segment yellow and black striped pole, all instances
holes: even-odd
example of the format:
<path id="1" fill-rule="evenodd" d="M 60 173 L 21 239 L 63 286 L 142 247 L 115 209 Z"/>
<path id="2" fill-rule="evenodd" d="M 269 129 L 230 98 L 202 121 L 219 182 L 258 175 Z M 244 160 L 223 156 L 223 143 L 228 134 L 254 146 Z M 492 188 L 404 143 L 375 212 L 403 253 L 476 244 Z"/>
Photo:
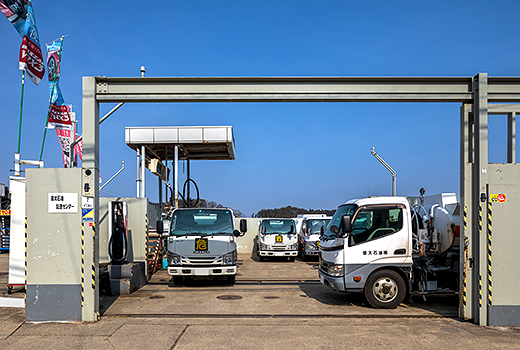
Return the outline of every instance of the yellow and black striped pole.
<path id="1" fill-rule="evenodd" d="M 483 274 L 479 273 L 479 307 L 482 307 L 482 275 Z"/>
<path id="2" fill-rule="evenodd" d="M 145 271 L 148 271 L 148 217 L 146 213 L 145 215 L 145 219 L 144 226 L 145 224 L 144 230 L 145 234 L 144 241 L 144 250 L 145 256 L 144 254 L 145 267 Z"/>
<path id="3" fill-rule="evenodd" d="M 488 305 L 492 305 L 492 204 L 490 201 L 488 204 Z"/>
<path id="4" fill-rule="evenodd" d="M 483 203 L 479 202 L 479 210 L 478 214 L 479 226 L 478 225 L 479 233 L 479 238 L 482 232 L 482 204 Z M 479 307 L 482 307 L 482 275 L 483 274 L 479 273 Z"/>
<path id="5" fill-rule="evenodd" d="M 85 280 L 84 277 L 85 271 L 84 267 L 85 263 L 85 249 L 84 228 L 84 223 L 82 223 L 81 228 L 82 228 L 81 243 L 82 250 L 81 255 L 81 304 L 83 308 L 85 306 L 84 289 Z"/>
<path id="6" fill-rule="evenodd" d="M 95 289 L 96 280 L 95 263 L 94 264 L 95 260 L 93 255 L 92 264 L 92 289 Z M 95 250 L 95 238 L 96 230 L 95 223 L 92 223 L 93 244 L 94 252 Z"/>

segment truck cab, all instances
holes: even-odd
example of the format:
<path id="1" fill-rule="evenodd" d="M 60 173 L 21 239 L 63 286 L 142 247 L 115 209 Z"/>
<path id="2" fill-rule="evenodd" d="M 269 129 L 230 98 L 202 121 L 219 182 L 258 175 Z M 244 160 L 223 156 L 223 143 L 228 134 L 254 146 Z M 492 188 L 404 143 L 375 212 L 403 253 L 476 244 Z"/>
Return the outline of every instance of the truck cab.
<path id="1" fill-rule="evenodd" d="M 294 261 L 298 253 L 298 236 L 296 232 L 296 223 L 294 219 L 287 219 L 267 218 L 261 220 L 259 223 L 259 227 L 257 249 L 257 255 L 260 261 L 262 261 L 267 257 L 288 257 L 290 261 Z"/>
<path id="2" fill-rule="evenodd" d="M 341 292 L 363 292 L 369 303 L 375 307 L 382 308 L 394 308 L 402 302 L 407 292 L 408 277 L 411 273 L 412 263 L 412 246 L 410 205 L 405 197 L 378 197 L 353 200 L 347 202 L 338 208 L 320 241 L 320 263 L 319 274 L 321 283 Z"/>
<path id="3" fill-rule="evenodd" d="M 303 218 L 300 229 L 298 232 L 299 236 L 300 254 L 303 259 L 310 256 L 318 256 L 319 252 L 319 247 L 320 237 L 325 231 L 332 217 L 324 215 L 319 214 L 317 215 L 305 215 L 301 217 Z"/>
<path id="4" fill-rule="evenodd" d="M 175 284 L 181 284 L 184 278 L 215 277 L 225 277 L 228 283 L 235 283 L 237 271 L 237 238 L 247 232 L 247 222 L 243 218 L 240 222 L 240 232 L 234 228 L 233 212 L 229 209 L 219 209 L 191 208 L 189 209 L 177 209 L 173 211 L 170 222 L 170 227 L 168 232 L 167 249 L 168 274 L 172 276 Z"/>

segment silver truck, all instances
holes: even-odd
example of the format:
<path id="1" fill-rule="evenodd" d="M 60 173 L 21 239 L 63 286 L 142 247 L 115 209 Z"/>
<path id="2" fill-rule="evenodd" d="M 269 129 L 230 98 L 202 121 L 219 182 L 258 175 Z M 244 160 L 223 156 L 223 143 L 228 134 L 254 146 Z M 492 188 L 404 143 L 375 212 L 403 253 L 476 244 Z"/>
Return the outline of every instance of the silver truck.
<path id="1" fill-rule="evenodd" d="M 240 231 L 235 229 L 234 225 L 233 212 L 229 209 L 218 209 L 193 208 L 189 209 L 177 209 L 172 212 L 169 231 L 164 233 L 168 234 L 167 243 L 167 250 L 168 274 L 172 276 L 174 284 L 182 284 L 184 278 L 214 277 L 221 277 L 226 278 L 228 283 L 234 284 L 237 272 L 237 238 L 244 235 L 247 230 L 247 223 L 245 219 L 240 220 Z"/>
<path id="2" fill-rule="evenodd" d="M 259 224 L 259 228 L 257 248 L 257 255 L 260 261 L 263 261 L 265 257 L 288 257 L 290 261 L 294 261 L 298 253 L 298 236 L 296 232 L 296 223 L 294 219 L 262 219 Z"/>
<path id="3" fill-rule="evenodd" d="M 305 260 L 307 256 L 319 256 L 319 243 L 321 235 L 324 233 L 332 217 L 321 214 L 306 214 L 301 216 L 302 222 L 298 231 L 299 238 L 300 254 L 301 258 Z"/>

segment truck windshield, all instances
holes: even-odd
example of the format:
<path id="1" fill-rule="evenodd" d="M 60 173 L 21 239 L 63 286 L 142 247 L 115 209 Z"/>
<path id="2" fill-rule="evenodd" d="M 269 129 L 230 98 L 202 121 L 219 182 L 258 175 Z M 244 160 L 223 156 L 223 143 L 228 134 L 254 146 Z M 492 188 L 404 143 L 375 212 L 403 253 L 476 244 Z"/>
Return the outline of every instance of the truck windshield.
<path id="1" fill-rule="evenodd" d="M 317 234 L 321 233 L 321 228 L 323 227 L 324 231 L 326 229 L 330 221 L 330 219 L 310 219 L 305 222 L 306 226 L 306 233 L 309 234 Z"/>
<path id="2" fill-rule="evenodd" d="M 343 232 L 341 225 L 341 220 L 343 216 L 347 215 L 351 217 L 353 216 L 357 208 L 357 206 L 353 204 L 346 204 L 339 207 L 338 208 L 335 213 L 325 231 L 322 237 L 324 240 L 328 240 L 333 239 L 337 237 L 334 233 L 330 231 L 330 227 L 333 225 L 337 226 L 340 230 L 340 236 Z"/>
<path id="3" fill-rule="evenodd" d="M 260 232 L 266 234 L 286 234 L 295 232 L 295 221 L 291 219 L 282 220 L 280 219 L 272 219 L 274 220 L 267 219 L 263 219 L 261 225 Z"/>
<path id="4" fill-rule="evenodd" d="M 188 209 L 184 210 L 178 210 L 174 212 L 171 222 L 171 228 L 170 233 L 173 235 L 180 236 L 221 235 L 231 235 L 233 231 L 232 213 L 228 210 L 202 209 Z"/>

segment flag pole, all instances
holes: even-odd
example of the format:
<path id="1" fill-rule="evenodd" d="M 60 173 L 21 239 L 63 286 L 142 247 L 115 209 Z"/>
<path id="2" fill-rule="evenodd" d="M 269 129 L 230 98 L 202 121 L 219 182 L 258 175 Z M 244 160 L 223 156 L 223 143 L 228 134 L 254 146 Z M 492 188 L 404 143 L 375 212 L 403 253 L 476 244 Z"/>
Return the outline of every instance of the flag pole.
<path id="1" fill-rule="evenodd" d="M 25 70 L 26 69 L 22 70 L 22 85 L 21 92 L 20 113 L 19 125 L 18 140 L 18 144 L 17 153 L 15 153 L 15 176 L 20 176 L 20 163 L 21 141 L 22 119 L 24 91 L 25 79 Z"/>
<path id="2" fill-rule="evenodd" d="M 56 65 L 51 93 L 46 121 L 44 132 L 41 149 L 39 161 L 41 161 L 43 156 L 44 145 L 46 137 L 47 128 L 48 126 L 48 122 L 52 105 L 52 101 L 54 94 L 55 87 L 57 83 L 56 79 L 58 70 L 60 66 L 61 60 L 61 55 L 64 36 L 61 37 L 60 48 L 58 54 L 58 61 Z"/>
<path id="3" fill-rule="evenodd" d="M 21 139 L 22 121 L 23 101 L 24 95 L 25 75 L 25 70 L 23 70 L 22 73 L 22 83 L 21 94 L 20 111 L 18 140 L 18 146 L 17 153 L 20 154 L 21 146 Z"/>

